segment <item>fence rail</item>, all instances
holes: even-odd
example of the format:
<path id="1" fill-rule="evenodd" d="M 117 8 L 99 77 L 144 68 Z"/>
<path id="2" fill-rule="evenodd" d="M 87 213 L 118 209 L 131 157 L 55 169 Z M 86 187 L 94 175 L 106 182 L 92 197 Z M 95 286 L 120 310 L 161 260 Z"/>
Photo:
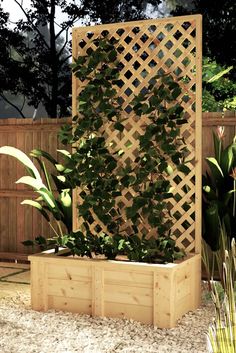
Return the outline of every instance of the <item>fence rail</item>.
<path id="1" fill-rule="evenodd" d="M 0 259 L 9 258 L 23 260 L 27 258 L 27 254 L 32 250 L 24 247 L 21 243 L 23 240 L 32 239 L 39 235 L 52 234 L 48 226 L 37 211 L 29 207 L 20 205 L 21 201 L 26 198 L 30 198 L 35 196 L 34 192 L 28 189 L 24 186 L 15 184 L 15 181 L 25 174 L 24 168 L 14 158 L 1 155 L 0 158 Z M 0 146 L 7 145 L 15 146 L 27 153 L 36 148 L 41 148 L 48 152 L 57 158 L 57 149 L 63 148 L 58 141 L 57 134 L 61 126 L 71 121 L 71 119 L 42 119 L 34 122 L 30 119 L 0 119 Z M 221 125 L 225 126 L 225 136 L 224 141 L 225 145 L 231 142 L 235 134 L 236 126 L 236 112 L 226 112 L 222 117 L 222 113 L 203 113 L 203 173 L 206 169 L 204 157 L 214 156 L 213 147 L 212 130 L 215 130 L 217 126 Z"/>

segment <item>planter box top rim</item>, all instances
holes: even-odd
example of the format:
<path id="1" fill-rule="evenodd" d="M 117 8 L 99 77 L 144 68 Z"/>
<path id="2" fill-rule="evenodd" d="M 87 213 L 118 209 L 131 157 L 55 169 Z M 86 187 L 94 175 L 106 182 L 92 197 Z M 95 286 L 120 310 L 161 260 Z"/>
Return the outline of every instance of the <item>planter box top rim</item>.
<path id="1" fill-rule="evenodd" d="M 154 263 L 138 262 L 117 260 L 97 259 L 84 258 L 63 256 L 63 255 L 68 253 L 68 249 L 63 249 L 58 252 L 60 253 L 55 254 L 53 249 L 51 250 L 47 250 L 40 253 L 37 253 L 29 256 L 28 259 L 29 261 L 40 260 L 44 259 L 46 261 L 50 259 L 57 260 L 55 261 L 66 260 L 72 261 L 89 262 L 95 264 L 100 264 L 104 263 L 109 264 L 118 264 L 122 266 L 124 265 L 135 266 L 150 267 L 150 266 L 154 267 L 169 268 L 173 268 L 182 263 L 196 256 L 200 256 L 200 254 L 188 254 L 182 259 L 177 261 L 173 263 L 159 264 Z"/>

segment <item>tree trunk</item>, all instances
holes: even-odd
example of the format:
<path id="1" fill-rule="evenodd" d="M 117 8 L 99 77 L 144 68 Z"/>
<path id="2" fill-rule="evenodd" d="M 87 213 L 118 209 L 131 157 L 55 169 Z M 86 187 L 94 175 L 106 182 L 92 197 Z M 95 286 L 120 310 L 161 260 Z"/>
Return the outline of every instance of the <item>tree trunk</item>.
<path id="1" fill-rule="evenodd" d="M 50 117 L 51 118 L 57 118 L 57 107 L 58 85 L 58 61 L 56 45 L 55 24 L 55 8 L 56 10 L 55 0 L 51 0 L 51 5 L 50 20 L 49 24 L 50 42 L 51 72 L 52 73 L 51 94 L 51 103 L 47 110 Z"/>

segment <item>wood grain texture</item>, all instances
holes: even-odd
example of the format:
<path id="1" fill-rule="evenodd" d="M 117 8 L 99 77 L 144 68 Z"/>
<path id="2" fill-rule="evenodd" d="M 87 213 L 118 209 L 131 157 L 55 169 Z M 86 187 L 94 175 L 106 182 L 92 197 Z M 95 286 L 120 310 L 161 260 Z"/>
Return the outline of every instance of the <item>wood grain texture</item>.
<path id="1" fill-rule="evenodd" d="M 217 126 L 224 126 L 224 131 L 223 144 L 225 148 L 232 143 L 233 139 L 236 135 L 236 112 L 227 111 L 225 112 L 215 112 L 203 113 L 203 129 L 202 136 L 203 134 L 202 147 L 202 166 L 203 174 L 210 170 L 209 169 L 205 159 L 207 157 L 214 157 L 214 153 L 213 132 L 217 134 Z"/>
<path id="2" fill-rule="evenodd" d="M 29 188 L 22 184 L 15 184 L 15 181 L 26 174 L 25 168 L 15 158 L 4 155 L 0 155 L 0 252 L 5 252 L 8 257 L 18 254 L 31 253 L 33 249 L 22 246 L 21 242 L 28 239 L 35 239 L 36 236 L 42 235 L 47 237 L 53 234 L 48 224 L 42 218 L 38 211 L 29 206 L 24 206 L 20 204 L 21 200 L 35 198 L 36 194 Z M 32 119 L 1 119 L 0 124 L 0 146 L 8 145 L 18 148 L 27 153 L 36 148 L 43 149 L 57 158 L 57 149 L 62 147 L 59 142 L 57 136 L 60 127 L 66 123 L 71 123 L 71 118 L 64 119 L 43 119 L 33 122 Z M 47 164 L 49 171 L 53 168 Z"/>
<path id="3" fill-rule="evenodd" d="M 200 305 L 200 277 L 201 269 L 200 254 L 189 256 L 180 263 L 161 265 L 116 261 L 94 260 L 86 260 L 70 257 L 63 257 L 49 252 L 28 256 L 31 263 L 32 293 L 32 309 L 43 311 L 48 309 L 65 310 L 81 313 L 88 313 L 94 316 L 101 316 L 127 318 L 154 325 L 161 328 L 169 328 L 175 326 L 179 318 L 190 310 L 194 310 Z"/>
<path id="4" fill-rule="evenodd" d="M 130 104 L 134 97 L 147 87 L 150 81 L 156 74 L 170 73 L 183 89 L 178 98 L 183 106 L 187 122 L 181 129 L 181 133 L 184 137 L 189 152 L 187 158 L 190 162 L 191 173 L 186 176 L 177 170 L 169 177 L 176 197 L 169 199 L 169 208 L 174 220 L 172 231 L 177 241 L 177 245 L 189 252 L 200 252 L 201 236 L 201 117 L 201 90 L 202 30 L 201 26 L 202 18 L 198 15 L 161 19 L 157 19 L 78 28 L 73 28 L 73 57 L 87 55 L 88 50 L 96 50 L 93 40 L 101 36 L 106 32 L 108 38 L 114 38 L 118 40 L 116 45 L 120 48 L 118 58 L 121 66 L 120 77 L 122 84 L 118 90 L 118 94 L 122 101 L 122 117 L 126 118 L 123 133 L 118 132 L 108 123 L 102 128 L 106 133 L 107 146 L 113 146 L 113 152 L 122 149 L 124 152 L 121 158 L 121 163 L 131 162 L 137 157 L 138 149 L 138 136 L 142 135 L 149 122 L 147 118 L 137 118 L 131 108 Z M 120 207 L 123 223 L 120 231 L 126 231 L 129 227 L 129 223 L 126 218 L 125 208 L 130 206 L 131 202 L 130 194 L 135 195 L 134 189 L 130 188 L 122 191 L 122 196 L 116 202 L 124 205 Z M 74 230 L 83 228 L 83 218 L 77 216 L 77 205 L 83 202 L 82 190 L 78 189 L 74 192 L 73 201 L 74 199 L 73 210 L 74 214 L 73 221 Z M 77 115 L 77 97 L 83 89 L 86 82 L 81 82 L 73 76 L 72 89 L 73 115 Z M 95 234 L 98 225 L 102 232 L 109 233 L 106 227 L 91 210 L 93 221 L 90 225 L 90 231 Z M 146 221 L 139 225 L 139 234 L 151 236 L 149 224 Z M 180 80 L 184 76 L 187 80 Z"/>

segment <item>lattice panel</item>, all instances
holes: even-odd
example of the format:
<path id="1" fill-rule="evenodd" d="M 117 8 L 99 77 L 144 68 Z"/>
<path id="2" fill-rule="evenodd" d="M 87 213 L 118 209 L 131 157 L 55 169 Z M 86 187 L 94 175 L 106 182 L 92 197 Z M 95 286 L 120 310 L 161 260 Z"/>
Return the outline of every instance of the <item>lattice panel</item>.
<path id="1" fill-rule="evenodd" d="M 132 163 L 137 154 L 138 136 L 142 135 L 148 122 L 146 118 L 138 119 L 132 109 L 130 104 L 134 97 L 147 88 L 153 76 L 159 73 L 170 73 L 176 79 L 185 78 L 178 83 L 182 86 L 182 92 L 178 99 L 183 107 L 188 123 L 183 125 L 181 133 L 184 137 L 189 151 L 188 159 L 191 160 L 191 173 L 186 176 L 180 172 L 174 172 L 170 179 L 174 190 L 175 197 L 168 202 L 175 221 L 172 230 L 177 239 L 177 244 L 188 251 L 200 252 L 201 226 L 201 113 L 201 15 L 191 16 L 152 20 L 77 28 L 73 29 L 73 57 L 80 55 L 87 55 L 87 50 L 96 49 L 93 40 L 104 35 L 118 40 L 117 47 L 121 68 L 120 75 L 121 85 L 119 93 L 122 105 L 123 113 L 127 118 L 125 125 L 125 129 L 122 133 L 111 129 L 109 124 L 104 127 L 107 134 L 107 143 L 112 145 L 116 150 L 123 149 L 124 153 L 120 162 L 126 163 L 128 160 Z M 73 77 L 73 115 L 77 113 L 77 97 L 85 85 Z M 74 229 L 78 229 L 81 225 L 83 220 L 78 218 L 76 208 L 78 203 L 82 203 L 79 189 L 74 194 Z M 122 197 L 116 202 L 121 202 L 121 209 L 130 205 L 130 199 L 134 192 L 130 189 L 123 191 Z M 94 221 L 91 225 L 91 232 L 108 231 L 93 213 Z M 139 228 L 141 233 L 149 233 L 149 225 L 140 223 Z"/>

